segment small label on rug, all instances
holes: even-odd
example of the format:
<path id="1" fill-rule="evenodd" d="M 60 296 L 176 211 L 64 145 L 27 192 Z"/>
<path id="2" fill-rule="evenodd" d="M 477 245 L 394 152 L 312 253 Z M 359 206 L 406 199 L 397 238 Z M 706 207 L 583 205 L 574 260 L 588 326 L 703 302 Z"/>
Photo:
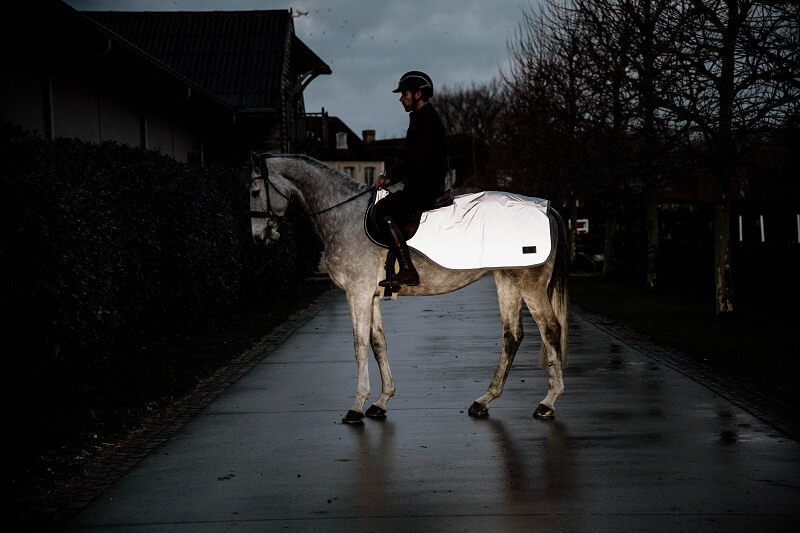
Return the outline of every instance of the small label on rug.
<path id="1" fill-rule="evenodd" d="M 536 246 L 523 246 L 522 249 L 522 253 L 525 254 L 531 254 L 536 253 Z"/>

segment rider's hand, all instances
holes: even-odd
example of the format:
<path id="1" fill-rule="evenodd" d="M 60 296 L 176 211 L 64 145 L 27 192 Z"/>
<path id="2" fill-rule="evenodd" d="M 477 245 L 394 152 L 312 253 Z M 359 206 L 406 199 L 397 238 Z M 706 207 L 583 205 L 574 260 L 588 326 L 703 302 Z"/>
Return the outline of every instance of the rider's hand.
<path id="1" fill-rule="evenodd" d="M 391 184 L 390 180 L 387 179 L 383 173 L 381 173 L 374 181 L 373 185 L 376 189 L 387 186 Z"/>

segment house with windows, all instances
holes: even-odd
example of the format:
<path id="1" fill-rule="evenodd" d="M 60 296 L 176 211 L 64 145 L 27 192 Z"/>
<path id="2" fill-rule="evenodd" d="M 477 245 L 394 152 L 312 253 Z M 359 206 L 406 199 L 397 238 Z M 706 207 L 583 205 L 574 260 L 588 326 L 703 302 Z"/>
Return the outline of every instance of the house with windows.
<path id="1" fill-rule="evenodd" d="M 466 192 L 472 192 L 476 190 L 473 185 L 475 173 L 474 166 L 467 162 L 472 161 L 471 152 L 465 151 L 464 144 L 459 142 L 460 135 L 447 135 L 446 146 L 448 169 L 445 178 L 445 187 L 451 189 L 457 194 L 462 194 Z M 368 144 L 384 163 L 387 169 L 399 163 L 406 155 L 405 138 L 399 138 L 375 140 L 373 135 Z"/>
<path id="2" fill-rule="evenodd" d="M 375 137 L 375 130 L 365 130 L 362 137 L 356 135 L 340 118 L 329 116 L 323 107 L 320 113 L 307 113 L 305 121 L 306 137 L 302 147 L 304 153 L 346 173 L 358 181 L 371 185 L 377 175 L 385 170 L 385 164 L 370 146 Z"/>

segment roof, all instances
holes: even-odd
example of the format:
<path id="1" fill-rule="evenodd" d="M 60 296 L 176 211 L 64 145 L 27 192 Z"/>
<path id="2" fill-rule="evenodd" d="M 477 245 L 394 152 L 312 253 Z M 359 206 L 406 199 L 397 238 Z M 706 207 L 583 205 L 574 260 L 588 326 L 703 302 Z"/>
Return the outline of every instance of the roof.
<path id="1" fill-rule="evenodd" d="M 63 2 L 26 2 L 19 5 L 14 17 L 4 17 L 2 26 L 3 53 L 16 62 L 31 62 L 35 66 L 48 66 L 57 65 L 61 68 L 75 68 L 74 62 L 81 63 L 86 55 L 95 59 L 105 56 L 113 58 L 112 64 L 129 77 L 144 79 L 140 72 L 146 70 L 159 73 L 158 78 L 163 85 L 176 86 L 184 95 L 188 90 L 192 93 L 194 102 L 199 102 L 224 114 L 234 114 L 234 109 L 216 95 L 208 91 L 166 64 L 143 51 L 104 26 Z M 18 48 L 20 35 L 26 36 L 28 45 Z M 117 72 L 107 72 L 106 75 L 117 75 Z"/>
<path id="2" fill-rule="evenodd" d="M 257 11 L 163 12 L 107 12 L 87 11 L 83 13 L 105 26 L 237 109 L 277 109 L 280 104 L 282 81 L 286 75 L 319 74 L 331 74 L 330 67 L 326 64 L 295 36 L 293 19 L 289 10 L 263 10 Z M 286 49 L 292 50 L 291 72 L 287 71 Z"/>
<path id="3" fill-rule="evenodd" d="M 306 143 L 306 150 L 309 155 L 323 161 L 382 161 L 382 158 L 340 119 L 323 112 L 323 114 L 306 115 L 305 123 L 308 136 Z M 336 133 L 345 133 L 347 140 L 347 149 L 337 149 Z"/>

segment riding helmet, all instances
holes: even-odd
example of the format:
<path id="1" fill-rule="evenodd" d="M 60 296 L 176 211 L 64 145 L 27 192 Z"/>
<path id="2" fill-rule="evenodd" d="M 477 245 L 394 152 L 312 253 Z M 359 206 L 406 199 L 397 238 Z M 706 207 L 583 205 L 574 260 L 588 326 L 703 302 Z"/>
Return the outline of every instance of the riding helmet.
<path id="1" fill-rule="evenodd" d="M 417 90 L 423 90 L 423 98 L 430 98 L 433 94 L 433 84 L 431 78 L 423 72 L 419 71 L 410 71 L 402 75 L 396 89 L 391 92 L 400 93 L 409 90 L 413 92 Z"/>

